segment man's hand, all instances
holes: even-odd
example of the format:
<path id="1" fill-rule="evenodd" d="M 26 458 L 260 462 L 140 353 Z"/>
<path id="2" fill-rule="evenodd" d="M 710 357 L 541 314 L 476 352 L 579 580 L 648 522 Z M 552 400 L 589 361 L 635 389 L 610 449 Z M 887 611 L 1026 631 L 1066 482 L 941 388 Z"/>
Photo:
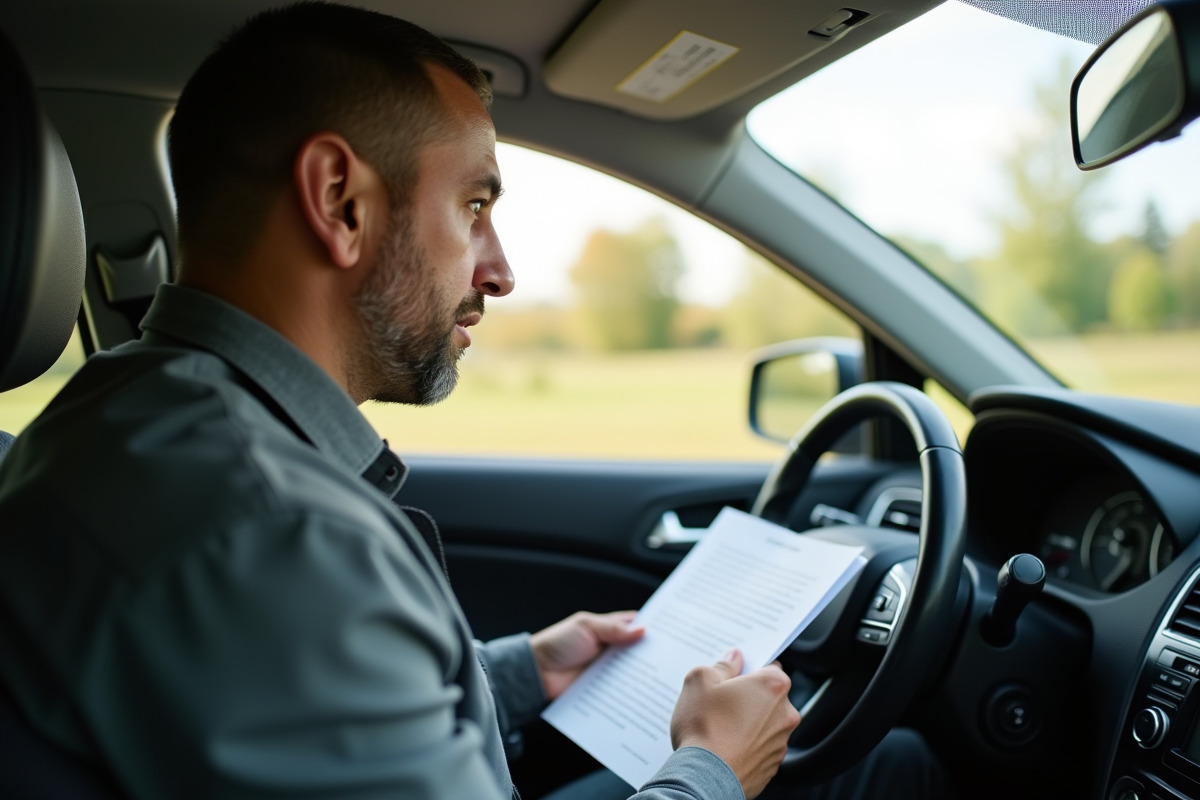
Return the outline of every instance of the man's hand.
<path id="1" fill-rule="evenodd" d="M 671 738 L 673 747 L 697 746 L 710 750 L 728 764 L 740 781 L 747 799 L 757 797 L 775 774 L 785 753 L 788 736 L 800 722 L 800 714 L 787 699 L 791 680 L 776 663 L 742 677 L 743 657 L 736 648 L 714 666 L 693 668 L 688 674 L 671 720 Z"/>
<path id="2" fill-rule="evenodd" d="M 558 697 L 608 645 L 633 643 L 645 633 L 643 628 L 630 628 L 629 624 L 637 614 L 633 610 L 603 614 L 579 612 L 531 636 L 531 644 L 546 695 L 551 699 Z"/>

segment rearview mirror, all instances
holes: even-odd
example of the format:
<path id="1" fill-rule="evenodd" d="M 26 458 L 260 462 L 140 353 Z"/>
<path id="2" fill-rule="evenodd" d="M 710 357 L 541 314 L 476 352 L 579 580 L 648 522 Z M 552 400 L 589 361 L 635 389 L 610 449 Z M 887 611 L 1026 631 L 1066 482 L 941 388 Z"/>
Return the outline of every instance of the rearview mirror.
<path id="1" fill-rule="evenodd" d="M 788 442 L 820 407 L 842 391 L 862 382 L 862 343 L 856 340 L 838 337 L 820 337 L 782 343 L 757 351 L 751 379 L 749 416 L 751 429 L 759 436 L 782 443 Z"/>
<path id="2" fill-rule="evenodd" d="M 1200 12 L 1192 3 L 1166 2 L 1144 10 L 1103 43 L 1081 68 L 1072 85 L 1070 103 L 1072 133 L 1075 161 L 1084 171 L 1110 164 L 1152 143 L 1177 136 L 1187 124 L 1200 115 L 1200 52 L 1191 52 L 1200 48 Z"/>

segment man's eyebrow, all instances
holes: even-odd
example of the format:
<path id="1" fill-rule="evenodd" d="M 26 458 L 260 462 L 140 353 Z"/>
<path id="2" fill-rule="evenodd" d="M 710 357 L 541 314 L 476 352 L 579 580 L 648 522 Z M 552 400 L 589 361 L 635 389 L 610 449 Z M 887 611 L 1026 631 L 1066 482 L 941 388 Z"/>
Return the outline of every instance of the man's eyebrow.
<path id="1" fill-rule="evenodd" d="M 493 201 L 497 199 L 502 195 L 504 190 L 499 176 L 494 173 L 490 172 L 481 176 L 470 183 L 471 190 L 487 191 L 490 195 L 490 199 Z"/>

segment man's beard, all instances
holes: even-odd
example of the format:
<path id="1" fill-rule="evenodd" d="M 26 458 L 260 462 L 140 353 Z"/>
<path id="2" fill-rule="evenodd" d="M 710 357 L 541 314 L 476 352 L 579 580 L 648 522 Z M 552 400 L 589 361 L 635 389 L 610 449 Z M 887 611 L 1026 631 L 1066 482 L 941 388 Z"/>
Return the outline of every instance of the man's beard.
<path id="1" fill-rule="evenodd" d="M 445 399 L 455 388 L 459 376 L 457 364 L 466 349 L 455 346 L 453 338 L 456 321 L 473 312 L 484 313 L 484 297 L 476 290 L 461 301 L 452 314 L 438 295 L 430 273 L 434 270 L 411 234 L 411 227 L 406 216 L 396 215 L 381 244 L 380 256 L 355 298 L 355 308 L 363 333 L 363 351 L 350 361 L 357 365 L 355 380 L 370 398 L 382 402 L 430 405 Z"/>

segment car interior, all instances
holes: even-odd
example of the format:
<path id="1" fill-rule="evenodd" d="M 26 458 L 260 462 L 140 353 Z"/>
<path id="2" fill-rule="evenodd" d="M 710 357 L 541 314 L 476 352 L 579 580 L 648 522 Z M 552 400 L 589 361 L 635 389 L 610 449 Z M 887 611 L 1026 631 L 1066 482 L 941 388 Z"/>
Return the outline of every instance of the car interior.
<path id="1" fill-rule="evenodd" d="M 965 797 L 1200 798 L 1200 489 L 1200 411 L 1190 406 L 1071 389 L 953 287 L 766 150 L 747 130 L 746 117 L 760 104 L 936 9 L 936 0 L 880 0 L 851 7 L 815 0 L 492 0 L 372 0 L 362 5 L 418 23 L 452 43 L 484 69 L 496 93 L 492 112 L 499 140 L 577 162 L 643 188 L 730 234 L 853 320 L 860 339 L 794 341 L 763 351 L 747 373 L 751 425 L 766 429 L 774 375 L 815 352 L 828 357 L 839 394 L 779 437 L 784 443 L 776 463 L 406 455 L 411 472 L 402 499 L 438 520 L 455 591 L 479 639 L 540 628 L 576 611 L 639 608 L 725 506 L 745 509 L 798 531 L 865 547 L 870 564 L 782 656 L 805 714 L 777 780 L 802 782 L 826 778 L 858 762 L 893 726 L 919 730 Z M 103 4 L 66 0 L 0 6 L 0 96 L 5 106 L 0 141 L 0 393 L 26 384 L 47 370 L 75 331 L 88 355 L 131 340 L 156 288 L 175 273 L 174 209 L 162 138 L 175 99 L 193 69 L 230 28 L 274 4 L 265 0 L 113 0 Z M 1060 103 L 1072 111 L 1077 165 L 1094 170 L 1180 133 L 1200 109 L 1200 11 L 1192 4 L 980 2 L 1015 22 L 1100 45 Z M 0 749 L 12 759 L 0 782 L 13 797 L 122 797 L 103 767 L 61 753 L 22 718 L 21 699 L 0 691 Z M 597 767 L 595 762 L 547 724 L 532 725 L 511 770 L 523 796 L 536 797 Z M 964 443 L 926 390 L 933 381 L 966 409 L 972 424 Z M 510 588 L 505 604 L 493 601 L 497 573 Z"/>

